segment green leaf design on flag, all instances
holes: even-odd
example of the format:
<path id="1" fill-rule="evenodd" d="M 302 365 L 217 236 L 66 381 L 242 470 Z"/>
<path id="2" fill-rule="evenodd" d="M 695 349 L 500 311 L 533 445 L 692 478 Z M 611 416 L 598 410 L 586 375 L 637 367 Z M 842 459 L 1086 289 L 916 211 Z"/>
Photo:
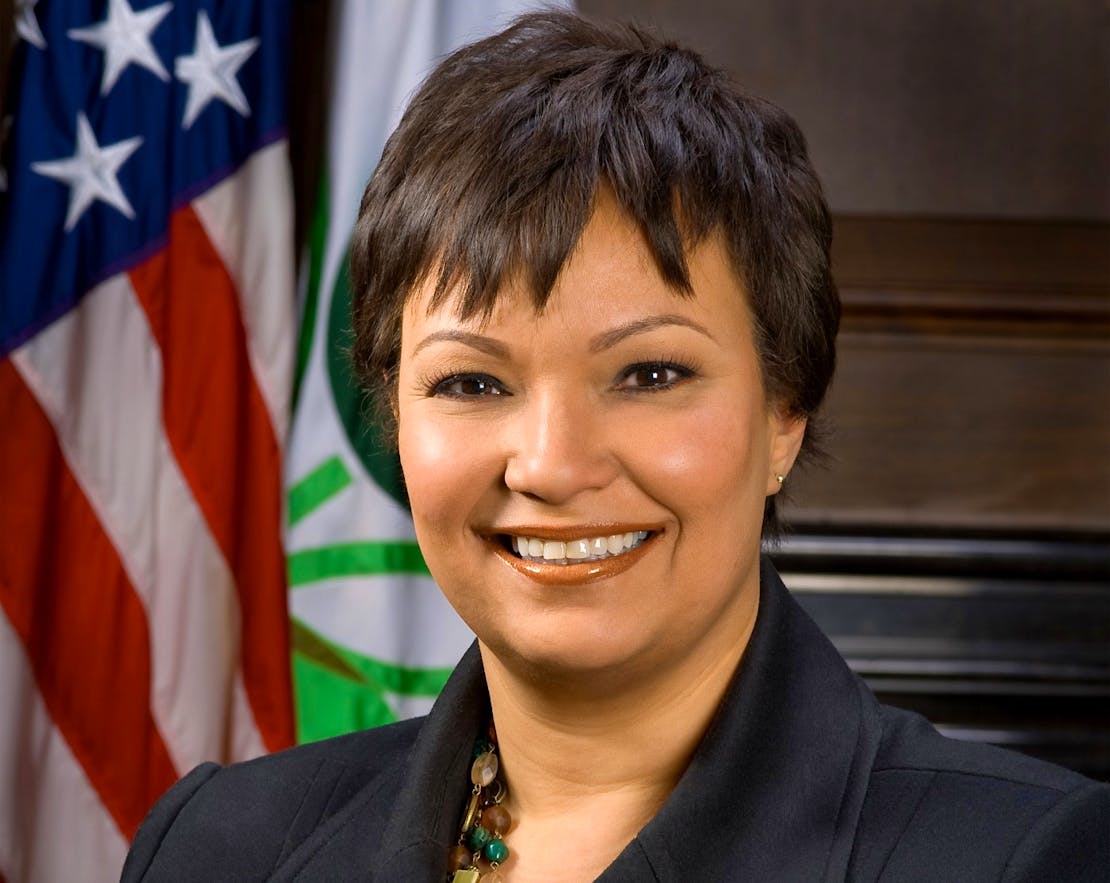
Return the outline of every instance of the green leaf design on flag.
<path id="1" fill-rule="evenodd" d="M 417 544 L 411 541 L 358 541 L 303 549 L 287 555 L 288 582 L 291 589 L 327 579 L 354 576 L 389 574 L 429 576 L 429 571 Z"/>
<path id="2" fill-rule="evenodd" d="M 327 459 L 289 489 L 288 494 L 288 524 L 292 526 L 321 506 L 352 483 L 352 476 L 337 454 Z"/>
<path id="3" fill-rule="evenodd" d="M 331 642 L 294 617 L 291 621 L 293 645 L 293 665 L 298 723 L 298 742 L 303 743 L 392 722 L 398 719 L 385 699 L 386 695 L 433 697 L 439 693 L 452 669 L 410 669 L 362 655 Z"/>
<path id="4" fill-rule="evenodd" d="M 404 488 L 399 458 L 377 422 L 370 417 L 374 412 L 374 403 L 370 396 L 359 387 L 353 376 L 349 352 L 353 337 L 351 319 L 348 263 L 345 259 L 341 264 L 332 295 L 329 311 L 326 360 L 331 388 L 339 417 L 350 442 L 369 474 L 380 487 L 404 507 L 408 508 L 407 495 Z"/>

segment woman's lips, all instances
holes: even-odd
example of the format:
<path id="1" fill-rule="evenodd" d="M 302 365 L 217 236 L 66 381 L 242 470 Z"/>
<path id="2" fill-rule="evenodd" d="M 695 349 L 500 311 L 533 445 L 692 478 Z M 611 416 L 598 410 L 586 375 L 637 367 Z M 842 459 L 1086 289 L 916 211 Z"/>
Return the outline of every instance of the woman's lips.
<path id="1" fill-rule="evenodd" d="M 605 529 L 569 530 L 554 531 L 539 529 L 528 529 L 486 537 L 498 558 L 517 572 L 537 582 L 552 585 L 580 584 L 605 579 L 623 572 L 639 561 L 660 534 L 660 530 L 631 527 L 626 530 Z M 588 546 L 571 550 L 572 555 L 584 551 L 589 552 L 590 539 L 607 539 L 605 557 L 587 557 L 584 561 L 565 557 L 567 545 L 578 545 L 581 540 L 586 540 Z M 524 558 L 510 548 L 519 549 L 521 537 L 544 540 L 549 561 Z M 607 551 L 616 548 L 615 538 L 623 538 L 619 552 Z M 556 556 L 557 546 L 563 546 L 563 556 Z M 602 554 L 597 546 L 593 554 Z"/>

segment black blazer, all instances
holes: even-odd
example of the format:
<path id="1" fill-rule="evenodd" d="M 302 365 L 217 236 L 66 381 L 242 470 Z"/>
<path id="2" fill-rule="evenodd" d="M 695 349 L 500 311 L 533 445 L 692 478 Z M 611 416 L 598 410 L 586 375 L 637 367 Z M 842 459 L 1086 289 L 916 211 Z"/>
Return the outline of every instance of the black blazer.
<path id="1" fill-rule="evenodd" d="M 1110 881 L 1110 786 L 1007 751 L 944 739 L 920 716 L 880 705 L 764 563 L 757 624 L 741 668 L 689 767 L 665 805 L 599 879 L 609 883 L 640 881 L 784 881 Z M 224 769 L 209 763 L 194 770 L 164 796 L 140 828 L 123 872 L 123 881 L 315 881 L 368 880 L 441 883 L 469 789 L 467 770 L 473 742 L 487 722 L 488 700 L 479 654 L 470 648 L 428 717 L 300 747 Z"/>

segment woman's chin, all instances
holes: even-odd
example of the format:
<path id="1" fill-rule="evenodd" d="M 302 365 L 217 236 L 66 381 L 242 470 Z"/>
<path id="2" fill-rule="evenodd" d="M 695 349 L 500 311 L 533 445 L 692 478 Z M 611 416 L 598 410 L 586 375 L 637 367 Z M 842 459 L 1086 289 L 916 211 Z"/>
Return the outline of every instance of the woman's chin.
<path id="1" fill-rule="evenodd" d="M 492 664 L 499 667 L 516 680 L 531 684 L 543 684 L 547 690 L 563 684 L 581 696 L 610 691 L 629 681 L 642 684 L 654 664 L 649 647 L 633 646 L 636 642 L 622 640 L 610 630 L 606 634 L 590 636 L 579 631 L 555 636 L 530 636 L 517 632 L 509 636 L 489 636 L 488 641 L 479 636 L 487 672 Z"/>

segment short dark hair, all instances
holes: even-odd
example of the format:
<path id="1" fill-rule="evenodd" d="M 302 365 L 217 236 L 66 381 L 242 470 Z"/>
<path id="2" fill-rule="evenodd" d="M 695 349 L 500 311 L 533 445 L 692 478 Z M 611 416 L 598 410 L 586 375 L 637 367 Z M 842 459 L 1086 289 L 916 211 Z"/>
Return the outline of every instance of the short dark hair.
<path id="1" fill-rule="evenodd" d="M 590 21 L 571 13 L 550 11 L 522 16 L 500 33 L 457 50 L 438 65 L 415 94 L 364 192 L 350 256 L 355 373 L 379 406 L 393 394 L 399 357 L 402 310 L 413 290 L 435 273 L 434 308 L 457 289 L 461 318 L 490 314 L 505 282 L 516 277 L 529 284 L 537 309 L 543 306 L 592 213 L 599 187 L 608 185 L 619 206 L 641 225 L 663 278 L 681 296 L 691 291 L 686 255 L 710 234 L 722 234 L 733 268 L 747 291 L 764 385 L 769 400 L 794 415 L 814 417 L 833 375 L 840 304 L 830 270 L 831 220 L 799 126 L 779 107 L 743 92 L 697 54 L 629 25 Z M 778 532 L 775 496 L 765 510 L 764 535 Z M 813 432 L 807 432 L 801 454 L 814 453 Z"/>

